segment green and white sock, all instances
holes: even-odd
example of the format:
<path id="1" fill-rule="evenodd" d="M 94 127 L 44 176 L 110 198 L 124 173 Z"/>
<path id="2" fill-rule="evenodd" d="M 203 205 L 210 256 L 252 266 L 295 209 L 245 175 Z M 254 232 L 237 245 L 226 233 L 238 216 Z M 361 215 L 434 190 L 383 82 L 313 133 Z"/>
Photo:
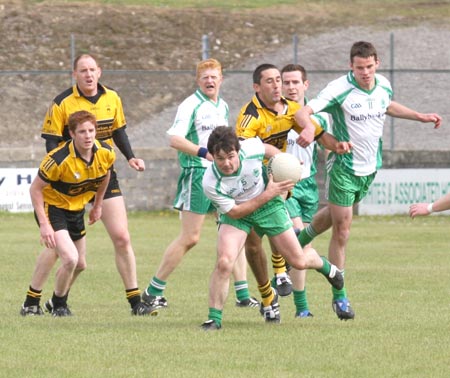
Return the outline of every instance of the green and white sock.
<path id="1" fill-rule="evenodd" d="M 312 242 L 312 241 L 318 234 L 314 229 L 311 223 L 307 227 L 302 230 L 298 236 L 298 240 L 299 240 L 301 246 L 303 247 L 308 244 Z"/>
<path id="2" fill-rule="evenodd" d="M 246 281 L 236 281 L 234 284 L 235 291 L 237 300 L 242 301 L 250 298 L 250 293 L 248 287 L 248 282 Z"/>
<path id="3" fill-rule="evenodd" d="M 163 293 L 166 287 L 167 282 L 159 279 L 155 276 L 154 276 L 151 281 L 148 287 L 147 288 L 147 293 L 154 296 L 163 296 Z"/>

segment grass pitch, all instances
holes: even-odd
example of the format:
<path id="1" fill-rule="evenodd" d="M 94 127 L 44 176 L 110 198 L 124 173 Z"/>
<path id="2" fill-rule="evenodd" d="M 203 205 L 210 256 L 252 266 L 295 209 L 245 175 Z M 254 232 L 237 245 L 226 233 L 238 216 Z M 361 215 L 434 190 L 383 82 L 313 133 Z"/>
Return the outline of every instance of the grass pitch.
<path id="1" fill-rule="evenodd" d="M 280 299 L 282 325 L 266 325 L 256 309 L 242 309 L 234 307 L 234 293 L 232 287 L 224 312 L 223 330 L 206 334 L 198 328 L 207 317 L 208 307 L 207 300 L 208 282 L 215 260 L 215 227 L 213 219 L 207 219 L 200 244 L 191 251 L 170 278 L 166 292 L 170 307 L 161 311 L 157 317 L 137 318 L 130 315 L 121 281 L 115 267 L 112 246 L 101 223 L 88 228 L 88 267 L 73 287 L 69 300 L 74 316 L 70 318 L 34 317 L 23 318 L 19 315 L 37 255 L 40 250 L 38 229 L 31 214 L 14 214 L 0 213 L 2 249 L 0 256 L 1 308 L 0 377 L 219 377 L 447 377 L 449 370 L 450 314 L 449 293 L 450 265 L 448 261 L 449 243 L 448 230 L 450 218 L 436 216 L 414 220 L 404 217 L 357 217 L 354 222 L 348 252 L 346 277 L 348 292 L 356 313 L 354 321 L 340 322 L 331 309 L 331 296 L 329 286 L 322 276 L 314 272 L 308 274 L 308 296 L 314 319 L 295 319 L 292 296 Z M 130 229 L 136 253 L 140 286 L 144 288 L 155 271 L 166 246 L 179 231 L 179 220 L 174 212 L 156 213 L 131 213 L 129 217 Z M 325 254 L 329 233 L 316 239 L 315 247 Z M 44 301 L 52 294 L 53 276 L 44 289 Z M 253 276 L 248 272 L 252 295 L 258 296 Z"/>

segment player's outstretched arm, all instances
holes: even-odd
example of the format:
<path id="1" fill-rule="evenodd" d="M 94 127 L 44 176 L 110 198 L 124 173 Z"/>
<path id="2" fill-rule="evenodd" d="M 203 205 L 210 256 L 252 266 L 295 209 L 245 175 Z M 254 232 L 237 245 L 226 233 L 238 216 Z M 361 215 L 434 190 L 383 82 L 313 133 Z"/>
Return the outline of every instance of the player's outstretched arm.
<path id="1" fill-rule="evenodd" d="M 447 210 L 450 210 L 450 193 L 448 193 L 437 200 L 433 203 L 415 203 L 411 205 L 409 211 L 409 215 L 413 218 L 417 216 L 425 216 L 430 214 L 434 212 L 439 212 Z"/>
<path id="2" fill-rule="evenodd" d="M 332 151 L 338 154 L 342 154 L 349 153 L 351 150 L 352 146 L 351 142 L 339 141 L 331 134 L 327 133 L 329 132 L 324 132 L 317 141 L 326 149 Z"/>
<path id="3" fill-rule="evenodd" d="M 436 129 L 440 127 L 442 121 L 442 117 L 435 113 L 420 113 L 409 108 L 395 101 L 392 101 L 389 106 L 387 110 L 387 114 L 393 117 L 414 120 L 424 123 L 434 123 L 434 128 Z"/>

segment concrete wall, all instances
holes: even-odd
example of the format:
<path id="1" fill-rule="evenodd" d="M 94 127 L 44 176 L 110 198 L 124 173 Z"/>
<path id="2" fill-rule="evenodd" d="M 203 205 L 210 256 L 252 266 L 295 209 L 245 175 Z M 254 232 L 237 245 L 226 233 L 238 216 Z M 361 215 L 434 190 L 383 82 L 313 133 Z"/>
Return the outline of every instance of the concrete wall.
<path id="1" fill-rule="evenodd" d="M 130 168 L 119 151 L 117 155 L 118 157 L 115 166 L 118 174 L 120 185 L 124 195 L 128 210 L 158 210 L 172 208 L 172 202 L 175 195 L 179 168 L 176 151 L 167 147 L 159 148 L 134 148 L 135 155 L 145 160 L 146 170 L 143 172 L 138 172 Z M 38 149 L 15 148 L 7 149 L 0 149 L 0 168 L 38 168 L 42 158 L 45 154 L 44 149 Z"/>
<path id="2" fill-rule="evenodd" d="M 176 190 L 179 168 L 176 151 L 165 146 L 160 148 L 135 148 L 135 154 L 146 162 L 146 172 L 137 172 L 130 168 L 119 152 L 117 161 L 115 165 L 117 170 L 120 183 L 129 210 L 159 210 L 172 208 L 172 203 Z M 450 168 L 450 151 L 383 151 L 383 168 Z M 0 167 L 5 168 L 13 167 L 18 168 L 37 168 L 44 154 L 44 149 L 35 149 L 15 148 L 7 149 L 0 149 Z M 323 156 L 319 156 L 319 167 L 318 180 L 323 196 Z M 324 200 L 322 196 L 322 204 Z"/>

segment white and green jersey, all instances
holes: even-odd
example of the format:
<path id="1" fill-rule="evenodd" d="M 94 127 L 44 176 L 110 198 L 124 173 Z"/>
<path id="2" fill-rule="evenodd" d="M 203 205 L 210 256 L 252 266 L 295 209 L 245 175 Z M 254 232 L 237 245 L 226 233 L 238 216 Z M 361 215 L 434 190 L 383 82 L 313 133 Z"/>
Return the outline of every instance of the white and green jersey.
<path id="1" fill-rule="evenodd" d="M 214 129 L 219 126 L 228 126 L 229 110 L 227 103 L 219 97 L 216 104 L 198 89 L 196 92 L 187 98 L 179 105 L 174 123 L 166 133 L 171 136 L 176 135 L 185 138 L 195 144 L 206 148 L 209 136 Z M 211 164 L 208 160 L 178 151 L 178 157 L 182 168 L 201 167 L 206 167 Z"/>
<path id="2" fill-rule="evenodd" d="M 227 214 L 235 205 L 249 200 L 257 196 L 263 192 L 265 188 L 262 167 L 262 162 L 264 158 L 265 150 L 263 142 L 258 138 L 249 138 L 241 142 L 241 148 L 239 152 L 240 167 L 236 173 L 228 176 L 224 175 L 219 171 L 214 163 L 206 169 L 203 179 L 203 189 L 205 194 L 211 201 L 221 214 Z"/>
<path id="3" fill-rule="evenodd" d="M 316 161 L 317 163 L 317 142 L 313 141 L 308 147 L 304 148 L 297 144 L 296 141 L 299 135 L 295 130 L 291 129 L 288 134 L 287 139 L 287 143 L 286 152 L 291 154 L 295 156 L 303 163 L 302 176 L 302 180 L 315 175 L 317 172 Z M 330 124 L 330 116 L 326 113 L 322 112 L 311 116 L 311 119 L 321 126 L 325 131 L 329 131 L 331 129 Z"/>
<path id="4" fill-rule="evenodd" d="M 388 80 L 379 74 L 375 74 L 375 87 L 369 91 L 360 88 L 351 71 L 347 74 L 331 82 L 319 93 L 317 97 L 308 103 L 315 113 L 323 111 L 331 114 L 333 121 L 333 133 L 339 141 L 351 141 L 353 146 L 351 153 L 342 155 L 334 155 L 331 160 L 332 163 L 338 163 L 353 174 L 357 176 L 366 176 L 371 174 L 381 167 L 382 137 L 385 118 L 387 109 L 391 102 L 392 96 L 392 89 Z"/>

